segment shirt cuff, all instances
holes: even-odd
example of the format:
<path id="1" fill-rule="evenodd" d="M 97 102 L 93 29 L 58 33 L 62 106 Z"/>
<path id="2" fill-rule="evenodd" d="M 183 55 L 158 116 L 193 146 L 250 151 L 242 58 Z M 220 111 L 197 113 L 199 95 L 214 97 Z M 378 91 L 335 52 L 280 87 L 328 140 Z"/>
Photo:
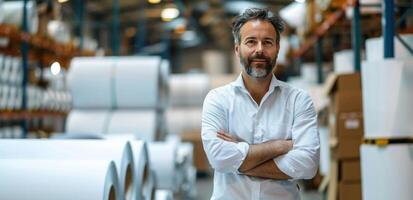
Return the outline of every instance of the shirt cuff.
<path id="1" fill-rule="evenodd" d="M 236 148 L 237 146 L 237 148 L 240 152 L 242 156 L 239 163 L 237 164 L 236 169 L 236 173 L 241 174 L 242 174 L 239 170 L 240 167 L 243 163 L 248 153 L 249 149 L 249 144 L 245 142 L 238 142 Z"/>
<path id="2" fill-rule="evenodd" d="M 297 171 L 288 160 L 290 160 L 286 157 L 288 154 L 289 153 L 282 155 L 278 156 L 275 158 L 273 160 L 277 166 L 280 170 L 281 171 L 292 178 L 293 180 L 295 176 L 296 178 L 297 176 Z"/>

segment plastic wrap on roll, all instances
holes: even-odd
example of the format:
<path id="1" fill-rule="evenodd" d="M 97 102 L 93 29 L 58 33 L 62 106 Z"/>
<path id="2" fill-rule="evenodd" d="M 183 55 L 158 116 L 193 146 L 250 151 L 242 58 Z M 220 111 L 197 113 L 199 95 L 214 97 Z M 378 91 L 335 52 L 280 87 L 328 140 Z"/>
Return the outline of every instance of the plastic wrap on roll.
<path id="1" fill-rule="evenodd" d="M 5 24 L 11 24 L 16 26 L 19 28 L 23 29 L 23 9 L 24 1 L 7 1 L 2 4 L 3 10 L 2 8 L 3 22 Z M 38 27 L 38 22 L 37 9 L 36 5 L 34 1 L 28 1 L 27 4 L 27 15 L 28 29 L 31 34 L 33 34 L 37 33 Z"/>
<path id="2" fill-rule="evenodd" d="M 184 106 L 202 106 L 203 101 L 210 89 L 210 79 L 208 75 L 204 74 L 176 74 L 171 76 L 170 83 L 170 100 L 171 106 L 175 107 Z"/>
<path id="3" fill-rule="evenodd" d="M 33 160 L 11 159 L 2 159 L 0 163 L 0 199 L 17 200 L 37 199 L 48 200 L 83 200 L 100 199 L 107 200 L 122 200 L 123 197 L 120 191 L 116 169 L 112 161 L 72 160 Z"/>
<path id="4" fill-rule="evenodd" d="M 179 185 L 177 184 L 176 169 L 176 162 L 177 152 L 178 148 L 176 143 L 172 142 L 153 142 L 148 144 L 149 156 L 150 164 L 156 175 L 156 184 L 158 189 L 165 189 L 175 191 L 179 190 Z"/>
<path id="5" fill-rule="evenodd" d="M 99 160 L 114 161 L 118 171 L 120 190 L 126 194 L 132 194 L 133 184 L 134 168 L 133 153 L 129 142 L 117 140 L 50 140 L 23 139 L 19 140 L 0 140 L 0 159 L 45 159 L 58 160 L 62 159 L 71 160 L 93 160 L 91 159 Z"/>
<path id="6" fill-rule="evenodd" d="M 363 145 L 361 147 L 361 169 L 362 193 L 363 199 L 386 200 L 390 199 L 409 200 L 413 198 L 413 175 L 412 171 L 413 167 L 413 144 L 393 144 L 382 147 L 374 145 Z"/>
<path id="7" fill-rule="evenodd" d="M 114 106 L 112 93 L 114 89 L 113 83 L 112 83 L 114 76 L 114 71 L 113 64 L 110 60 L 101 58 L 100 58 L 79 57 L 72 59 L 70 68 L 67 76 L 68 86 L 73 98 L 73 106 L 75 109 L 80 108 L 111 108 Z M 134 88 L 134 86 L 129 85 L 128 87 Z"/>
<path id="8" fill-rule="evenodd" d="M 169 134 L 176 135 L 181 135 L 182 133 L 200 130 L 202 115 L 202 108 L 200 107 L 195 107 L 193 108 L 189 107 L 187 108 L 171 108 L 166 111 L 167 130 L 169 131 Z"/>
<path id="9" fill-rule="evenodd" d="M 152 110 L 117 110 L 113 111 L 110 119 L 108 125 L 107 134 L 113 134 L 132 133 L 136 135 L 136 137 L 145 141 L 154 141 L 158 138 L 157 134 L 158 132 L 157 127 L 158 129 L 158 117 L 156 111 Z"/>
<path id="10" fill-rule="evenodd" d="M 387 60 L 362 62 L 362 84 L 363 96 L 364 136 L 366 138 L 400 138 L 413 136 L 413 127 L 411 123 L 413 120 L 413 108 L 412 104 L 413 100 L 413 59 L 407 59 L 403 60 L 395 59 L 385 59 Z"/>
<path id="11" fill-rule="evenodd" d="M 161 104 L 160 97 L 161 77 L 161 58 L 152 56 L 141 56 L 139 57 L 125 57 L 113 58 L 116 63 L 115 84 L 114 82 L 116 93 L 116 103 L 118 108 L 156 108 Z"/>
<path id="12" fill-rule="evenodd" d="M 382 60 L 384 59 L 384 44 L 383 37 L 378 37 L 380 38 L 371 38 L 366 40 L 366 57 L 367 61 L 371 61 Z M 411 58 L 413 57 L 412 55 L 404 45 L 395 37 L 394 40 L 394 57 L 397 58 L 402 59 Z M 413 34 L 406 34 L 404 35 L 400 35 L 404 42 L 406 42 L 409 46 L 413 46 Z"/>
<path id="13" fill-rule="evenodd" d="M 72 110 L 69 114 L 66 123 L 65 132 L 72 133 L 86 133 L 99 134 L 103 134 L 107 133 L 107 128 L 110 117 L 110 112 L 105 110 Z"/>

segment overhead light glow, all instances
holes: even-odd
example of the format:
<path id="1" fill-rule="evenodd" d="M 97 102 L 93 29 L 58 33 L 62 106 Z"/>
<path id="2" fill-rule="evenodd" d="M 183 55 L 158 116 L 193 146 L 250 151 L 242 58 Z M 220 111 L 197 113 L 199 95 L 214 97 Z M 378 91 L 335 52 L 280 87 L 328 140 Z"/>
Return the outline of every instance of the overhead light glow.
<path id="1" fill-rule="evenodd" d="M 301 3 L 305 3 L 307 1 L 305 0 L 295 0 L 296 2 Z"/>
<path id="2" fill-rule="evenodd" d="M 54 62 L 51 66 L 51 67 L 50 69 L 52 74 L 54 75 L 58 75 L 60 72 L 61 71 L 61 67 L 59 63 L 58 62 Z"/>
<path id="3" fill-rule="evenodd" d="M 161 0 L 148 0 L 149 3 L 153 4 L 157 4 L 161 2 Z"/>
<path id="4" fill-rule="evenodd" d="M 179 10 L 175 7 L 170 7 L 163 9 L 161 13 L 161 17 L 163 21 L 170 21 L 174 19 L 179 16 Z"/>
<path id="5" fill-rule="evenodd" d="M 58 0 L 59 3 L 64 3 L 68 1 L 69 0 Z"/>

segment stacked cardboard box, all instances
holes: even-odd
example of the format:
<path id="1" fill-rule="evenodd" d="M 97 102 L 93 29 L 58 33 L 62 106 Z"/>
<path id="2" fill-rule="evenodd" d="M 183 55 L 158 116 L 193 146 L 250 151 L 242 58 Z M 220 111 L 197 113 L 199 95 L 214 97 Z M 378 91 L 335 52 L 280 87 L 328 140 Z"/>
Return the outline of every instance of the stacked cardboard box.
<path id="1" fill-rule="evenodd" d="M 333 167 L 339 168 L 336 170 L 330 170 L 335 173 L 330 175 L 337 181 L 332 181 L 336 184 L 330 184 L 331 187 L 338 187 L 338 200 L 345 200 L 350 199 L 354 200 L 361 199 L 360 163 L 360 147 L 363 135 L 362 93 L 361 90 L 361 78 L 359 73 L 353 73 L 351 74 L 333 74 L 328 77 L 326 84 L 326 91 L 329 95 L 331 101 L 329 109 L 329 123 L 331 146 L 332 157 Z M 337 192 L 336 188 L 333 192 Z M 335 199 L 336 195 L 332 198 Z"/>

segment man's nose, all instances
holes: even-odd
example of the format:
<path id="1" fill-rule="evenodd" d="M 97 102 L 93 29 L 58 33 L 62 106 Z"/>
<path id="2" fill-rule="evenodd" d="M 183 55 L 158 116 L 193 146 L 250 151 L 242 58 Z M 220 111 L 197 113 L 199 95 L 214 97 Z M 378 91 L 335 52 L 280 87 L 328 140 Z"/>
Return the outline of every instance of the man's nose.
<path id="1" fill-rule="evenodd" d="M 256 47 L 256 53 L 258 54 L 262 54 L 263 52 L 263 46 L 262 42 L 258 42 L 257 46 Z"/>

